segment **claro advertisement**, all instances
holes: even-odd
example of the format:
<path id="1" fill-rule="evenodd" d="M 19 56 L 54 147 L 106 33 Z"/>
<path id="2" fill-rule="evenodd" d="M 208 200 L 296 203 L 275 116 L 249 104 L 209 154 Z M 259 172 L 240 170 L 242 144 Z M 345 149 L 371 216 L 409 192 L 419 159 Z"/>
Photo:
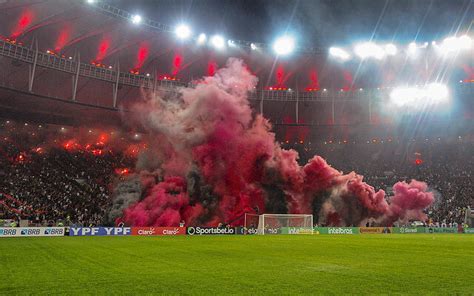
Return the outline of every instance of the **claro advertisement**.
<path id="1" fill-rule="evenodd" d="M 132 227 L 131 234 L 131 235 L 138 236 L 147 236 L 178 235 L 185 235 L 186 233 L 186 228 L 184 227 Z"/>

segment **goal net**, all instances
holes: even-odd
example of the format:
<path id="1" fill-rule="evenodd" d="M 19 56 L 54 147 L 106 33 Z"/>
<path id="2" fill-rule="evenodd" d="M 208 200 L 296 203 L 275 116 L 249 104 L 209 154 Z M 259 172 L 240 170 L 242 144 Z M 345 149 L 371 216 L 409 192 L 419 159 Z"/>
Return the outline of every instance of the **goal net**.
<path id="1" fill-rule="evenodd" d="M 254 215 L 248 214 L 245 218 L 245 226 L 249 234 L 250 233 L 255 233 L 263 235 L 268 234 L 313 234 L 313 215 L 301 214 L 270 214 Z"/>

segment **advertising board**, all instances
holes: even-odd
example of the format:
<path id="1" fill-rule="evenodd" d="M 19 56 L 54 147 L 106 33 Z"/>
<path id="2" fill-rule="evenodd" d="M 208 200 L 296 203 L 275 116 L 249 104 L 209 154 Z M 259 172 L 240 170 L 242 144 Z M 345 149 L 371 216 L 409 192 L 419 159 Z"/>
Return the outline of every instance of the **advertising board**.
<path id="1" fill-rule="evenodd" d="M 5 237 L 40 237 L 65 236 L 65 227 L 18 227 L 12 228 L 6 227 L 2 227 L 0 230 L 0 238 Z"/>
<path id="2" fill-rule="evenodd" d="M 186 233 L 186 228 L 184 227 L 132 227 L 131 230 L 131 235 L 136 236 L 152 236 L 171 235 L 185 235 Z"/>
<path id="3" fill-rule="evenodd" d="M 69 236 L 124 236 L 131 235 L 131 228 L 129 227 L 71 227 L 69 231 Z"/>
<path id="4" fill-rule="evenodd" d="M 208 227 L 188 227 L 186 233 L 189 235 L 232 235 L 236 234 L 236 232 L 235 228 L 228 228 Z"/>

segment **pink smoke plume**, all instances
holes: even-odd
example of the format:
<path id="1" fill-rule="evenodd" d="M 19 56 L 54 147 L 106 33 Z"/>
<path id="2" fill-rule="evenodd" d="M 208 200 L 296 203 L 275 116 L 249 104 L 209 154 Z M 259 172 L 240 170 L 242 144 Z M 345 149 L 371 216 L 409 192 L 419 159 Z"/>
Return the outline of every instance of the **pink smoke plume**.
<path id="1" fill-rule="evenodd" d="M 426 192 L 427 184 L 416 181 L 395 184 L 393 197 L 387 198 L 382 190 L 376 191 L 363 181 L 363 177 L 353 172 L 345 175 L 333 168 L 321 157 L 315 156 L 302 168 L 298 163 L 298 152 L 291 150 L 284 150 L 277 144 L 269 122 L 260 115 L 253 114 L 248 101 L 248 93 L 254 90 L 257 80 L 239 59 L 229 59 L 226 66 L 210 77 L 206 77 L 193 88 L 182 88 L 180 98 L 159 98 L 146 95 L 142 103 L 136 105 L 134 111 L 137 119 L 155 140 L 150 142 L 150 148 L 141 155 L 137 165 L 138 179 L 148 176 L 146 182 L 141 181 L 139 186 L 120 186 L 121 190 L 116 190 L 116 199 L 121 202 L 114 207 L 115 212 L 121 213 L 126 224 L 138 226 L 177 226 L 182 219 L 189 225 L 215 225 L 221 222 L 242 226 L 244 213 L 313 213 L 321 223 L 333 225 L 361 225 L 370 218 L 389 225 L 400 218 L 423 218 L 422 210 L 433 202 L 433 194 Z"/>
<path id="2" fill-rule="evenodd" d="M 427 183 L 421 182 L 412 179 L 410 183 L 402 182 L 398 182 L 393 186 L 394 196 L 390 198 L 390 204 L 388 213 L 386 218 L 389 224 L 394 222 L 399 219 L 409 220 L 408 219 L 426 220 L 426 215 L 422 211 L 434 202 L 434 194 L 431 192 L 427 192 Z"/>

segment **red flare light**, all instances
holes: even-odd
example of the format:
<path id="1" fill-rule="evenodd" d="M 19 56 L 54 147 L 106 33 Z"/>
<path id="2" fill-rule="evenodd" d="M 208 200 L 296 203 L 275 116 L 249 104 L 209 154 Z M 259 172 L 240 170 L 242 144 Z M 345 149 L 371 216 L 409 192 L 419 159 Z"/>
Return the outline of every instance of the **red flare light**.
<path id="1" fill-rule="evenodd" d="M 130 170 L 127 168 L 116 168 L 115 171 L 116 174 L 121 175 L 126 175 L 130 173 Z"/>
<path id="2" fill-rule="evenodd" d="M 91 64 L 92 65 L 96 67 L 105 68 L 106 68 L 108 67 L 104 64 L 97 61 L 92 61 Z"/>
<path id="3" fill-rule="evenodd" d="M 33 12 L 29 10 L 25 10 L 21 15 L 15 28 L 12 33 L 11 39 L 15 39 L 22 35 L 31 24 L 34 18 Z"/>
<path id="4" fill-rule="evenodd" d="M 110 47 L 110 41 L 108 38 L 104 38 L 100 43 L 99 45 L 98 52 L 96 56 L 96 61 L 101 61 L 106 57 L 108 50 Z"/>
<path id="5" fill-rule="evenodd" d="M 139 69 L 135 68 L 133 69 L 132 69 L 128 72 L 135 75 L 139 75 L 140 74 Z"/>
<path id="6" fill-rule="evenodd" d="M 181 69 L 183 58 L 180 54 L 177 54 L 174 56 L 173 65 L 172 75 L 175 76 L 178 74 Z"/>
<path id="7" fill-rule="evenodd" d="M 272 91 L 286 91 L 290 90 L 286 87 L 272 86 L 268 87 L 265 89 Z"/>
<path id="8" fill-rule="evenodd" d="M 217 69 L 217 63 L 213 61 L 210 61 L 208 64 L 207 71 L 207 75 L 210 76 L 214 76 L 215 73 Z"/>
<path id="9" fill-rule="evenodd" d="M 140 47 L 137 54 L 137 58 L 134 69 L 138 71 L 142 67 L 148 56 L 149 52 L 149 46 L 147 43 L 143 43 Z"/>
<path id="10" fill-rule="evenodd" d="M 66 27 L 62 29 L 55 44 L 55 51 L 57 51 L 57 52 L 64 48 L 65 44 L 66 45 L 70 38 L 70 29 Z"/>
<path id="11" fill-rule="evenodd" d="M 171 75 L 162 75 L 161 77 L 160 75 L 160 80 L 175 81 L 179 81 L 179 78 L 176 77 Z"/>
<path id="12" fill-rule="evenodd" d="M 91 151 L 94 156 L 101 156 L 103 153 L 103 151 L 99 149 L 95 149 Z"/>

